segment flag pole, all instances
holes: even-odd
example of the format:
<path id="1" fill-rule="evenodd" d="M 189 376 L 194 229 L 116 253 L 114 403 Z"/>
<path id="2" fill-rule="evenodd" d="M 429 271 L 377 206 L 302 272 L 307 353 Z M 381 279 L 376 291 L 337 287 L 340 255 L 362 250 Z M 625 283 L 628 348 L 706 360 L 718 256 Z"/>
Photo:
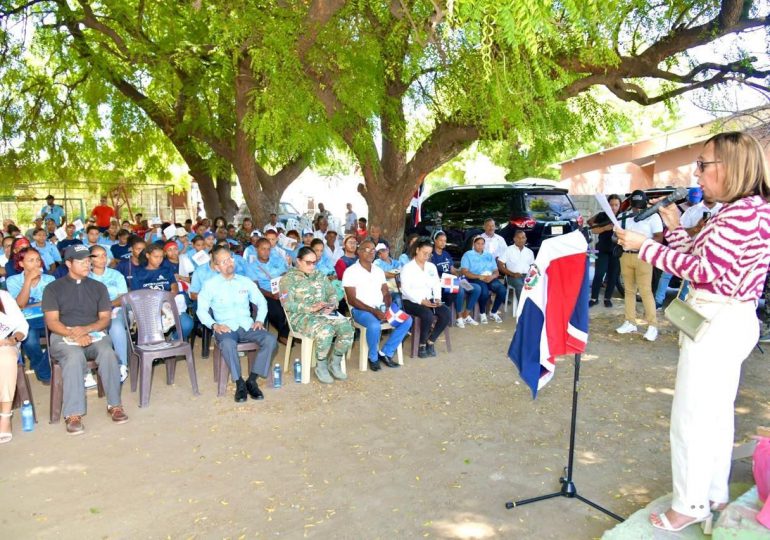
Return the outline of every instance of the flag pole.
<path id="1" fill-rule="evenodd" d="M 559 479 L 562 488 L 559 491 L 543 495 L 516 501 L 509 501 L 505 503 L 505 509 L 511 509 L 528 504 L 557 497 L 575 498 L 592 507 L 617 520 L 623 522 L 623 518 L 592 501 L 580 495 L 573 481 L 574 458 L 575 446 L 579 383 L 579 378 L 581 359 L 581 354 L 579 353 L 574 356 L 574 369 L 570 440 L 568 454 L 568 463 L 565 469 L 565 475 Z"/>

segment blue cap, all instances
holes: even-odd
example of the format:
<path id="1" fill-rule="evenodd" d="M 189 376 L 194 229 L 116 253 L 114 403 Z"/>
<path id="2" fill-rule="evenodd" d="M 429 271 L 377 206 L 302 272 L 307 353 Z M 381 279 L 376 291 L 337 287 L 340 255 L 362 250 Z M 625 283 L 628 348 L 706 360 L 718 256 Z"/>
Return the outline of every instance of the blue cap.
<path id="1" fill-rule="evenodd" d="M 696 186 L 694 187 L 690 187 L 688 193 L 688 202 L 693 205 L 701 202 L 703 198 L 703 192 L 701 186 Z"/>

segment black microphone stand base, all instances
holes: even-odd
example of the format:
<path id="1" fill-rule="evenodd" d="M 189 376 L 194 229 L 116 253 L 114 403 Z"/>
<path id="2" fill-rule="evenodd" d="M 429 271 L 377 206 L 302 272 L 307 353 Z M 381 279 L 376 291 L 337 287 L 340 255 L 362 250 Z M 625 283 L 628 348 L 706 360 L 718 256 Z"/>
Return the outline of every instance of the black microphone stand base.
<path id="1" fill-rule="evenodd" d="M 576 353 L 574 371 L 572 413 L 570 435 L 570 444 L 568 454 L 568 464 L 564 469 L 564 476 L 559 479 L 562 486 L 560 491 L 548 494 L 516 501 L 509 501 L 505 503 L 505 509 L 511 509 L 528 504 L 559 497 L 575 498 L 613 518 L 620 522 L 624 522 L 623 518 L 588 499 L 580 495 L 572 479 L 574 460 L 577 410 L 579 379 L 579 375 L 581 355 Z"/>

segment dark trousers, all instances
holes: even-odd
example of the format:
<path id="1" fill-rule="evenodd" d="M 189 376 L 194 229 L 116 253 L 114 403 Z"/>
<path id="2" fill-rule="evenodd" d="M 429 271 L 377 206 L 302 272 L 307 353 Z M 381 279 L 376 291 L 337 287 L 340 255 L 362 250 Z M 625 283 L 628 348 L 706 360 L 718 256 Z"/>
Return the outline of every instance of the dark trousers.
<path id="1" fill-rule="evenodd" d="M 281 305 L 279 300 L 268 297 L 265 297 L 268 309 L 267 317 L 271 325 L 277 329 L 278 335 L 280 337 L 287 337 L 289 333 L 289 328 L 284 309 Z"/>
<path id="2" fill-rule="evenodd" d="M 595 300 L 599 299 L 599 292 L 606 274 L 606 286 L 604 296 L 605 300 L 610 300 L 614 291 L 614 289 L 617 283 L 620 271 L 620 265 L 619 258 L 614 256 L 610 253 L 603 253 L 599 252 L 597 257 L 591 291 L 591 298 Z"/>
<path id="3" fill-rule="evenodd" d="M 478 279 L 468 279 L 470 283 L 478 284 L 481 288 L 481 293 L 478 301 L 481 315 L 486 313 L 486 306 L 493 292 L 495 295 L 495 299 L 492 306 L 491 312 L 496 313 L 505 300 L 507 291 L 506 286 L 496 278 L 488 283 Z"/>
<path id="4" fill-rule="evenodd" d="M 237 349 L 237 343 L 253 342 L 258 344 L 259 346 L 252 372 L 266 378 L 268 376 L 272 358 L 277 346 L 276 337 L 264 330 L 257 330 L 238 328 L 237 330 L 224 333 L 213 333 L 221 352 L 222 356 L 229 367 L 232 380 L 236 381 L 241 378 L 241 367 Z"/>
<path id="5" fill-rule="evenodd" d="M 420 321 L 420 344 L 424 346 L 428 341 L 435 342 L 450 322 L 451 316 L 451 310 L 445 303 L 436 308 L 431 308 L 403 299 L 403 305 L 404 311 L 414 317 L 419 317 Z"/>

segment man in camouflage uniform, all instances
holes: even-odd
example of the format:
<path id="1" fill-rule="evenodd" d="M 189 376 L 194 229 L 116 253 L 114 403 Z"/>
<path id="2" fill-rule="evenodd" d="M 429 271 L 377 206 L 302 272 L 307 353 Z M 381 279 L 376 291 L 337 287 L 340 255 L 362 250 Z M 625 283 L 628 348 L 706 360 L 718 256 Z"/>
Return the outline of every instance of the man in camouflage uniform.
<path id="1" fill-rule="evenodd" d="M 321 272 L 316 270 L 317 257 L 311 248 L 302 247 L 297 254 L 297 268 L 290 269 L 280 280 L 280 297 L 292 329 L 297 332 L 315 339 L 316 364 L 315 373 L 322 383 L 334 383 L 334 378 L 342 380 L 348 378 L 340 366 L 345 355 L 352 345 L 354 330 L 348 319 L 341 316 L 330 318 L 329 315 L 336 310 L 340 297 L 335 287 Z M 332 357 L 328 360 L 331 351 Z"/>

